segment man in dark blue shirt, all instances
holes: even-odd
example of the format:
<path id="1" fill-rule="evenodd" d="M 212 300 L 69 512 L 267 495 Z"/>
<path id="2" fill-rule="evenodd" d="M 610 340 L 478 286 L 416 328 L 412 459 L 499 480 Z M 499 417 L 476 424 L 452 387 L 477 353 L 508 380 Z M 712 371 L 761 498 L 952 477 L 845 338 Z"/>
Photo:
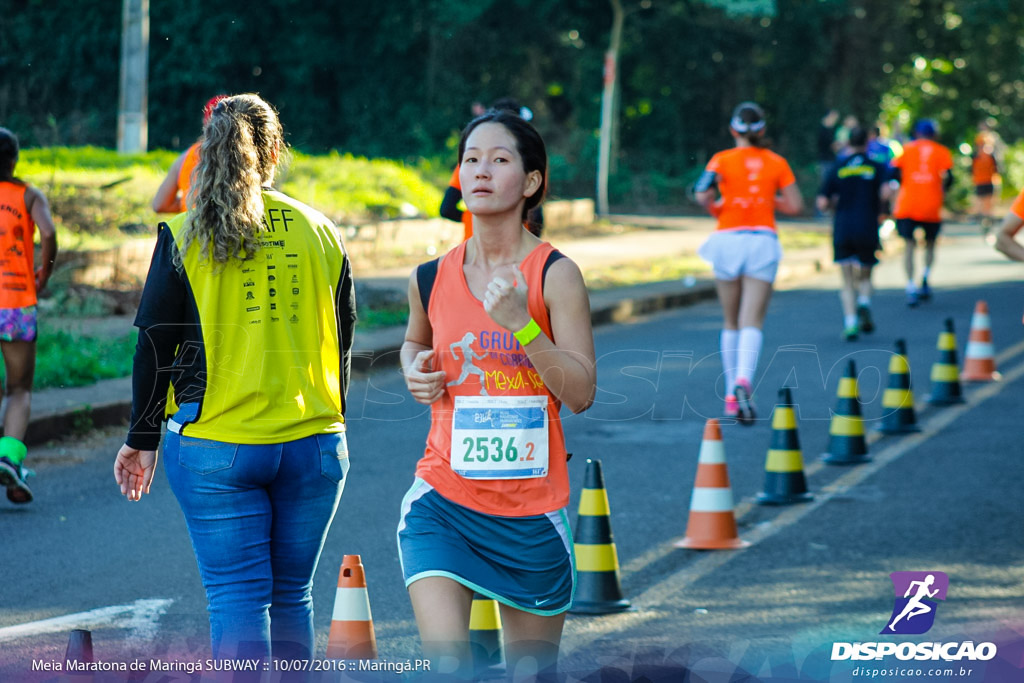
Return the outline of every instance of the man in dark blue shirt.
<path id="1" fill-rule="evenodd" d="M 874 328 L 870 310 L 870 298 L 872 293 L 871 274 L 873 266 L 879 262 L 874 253 L 880 248 L 878 233 L 878 219 L 884 201 L 888 199 L 888 171 L 885 165 L 870 158 L 866 153 L 867 133 L 863 128 L 854 128 L 850 134 L 850 152 L 836 162 L 826 175 L 816 201 L 819 210 L 824 211 L 833 208 L 835 212 L 833 236 L 834 260 L 842 269 L 843 285 L 840 295 L 844 317 L 844 337 L 850 341 L 856 340 L 860 332 L 871 333 Z"/>

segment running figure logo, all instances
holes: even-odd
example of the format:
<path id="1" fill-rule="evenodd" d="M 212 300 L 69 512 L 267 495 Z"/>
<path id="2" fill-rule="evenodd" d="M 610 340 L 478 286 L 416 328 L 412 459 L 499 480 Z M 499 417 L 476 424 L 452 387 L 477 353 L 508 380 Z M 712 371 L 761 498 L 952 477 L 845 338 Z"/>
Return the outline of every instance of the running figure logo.
<path id="1" fill-rule="evenodd" d="M 472 374 L 478 375 L 480 383 L 480 395 L 487 396 L 485 380 L 486 376 L 484 371 L 473 364 L 473 360 L 486 358 L 488 354 L 476 355 L 471 346 L 477 337 L 471 332 L 467 332 L 460 342 L 450 344 L 450 351 L 455 359 L 459 358 L 458 350 L 462 350 L 462 363 L 461 374 L 457 380 L 448 382 L 446 386 L 453 386 L 460 385 Z"/>
<path id="2" fill-rule="evenodd" d="M 894 590 L 894 607 L 887 626 L 879 633 L 884 634 L 923 634 L 931 628 L 934 622 L 937 600 L 945 600 L 949 582 L 947 574 L 938 571 L 918 572 L 894 572 L 890 574 Z"/>

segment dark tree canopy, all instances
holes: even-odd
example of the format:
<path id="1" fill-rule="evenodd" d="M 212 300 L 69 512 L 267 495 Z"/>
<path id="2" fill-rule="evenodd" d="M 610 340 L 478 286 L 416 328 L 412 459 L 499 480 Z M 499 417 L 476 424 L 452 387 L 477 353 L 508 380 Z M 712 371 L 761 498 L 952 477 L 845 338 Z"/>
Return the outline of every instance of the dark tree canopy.
<path id="1" fill-rule="evenodd" d="M 316 2 L 308 0 L 150 2 L 149 146 L 181 148 L 199 134 L 202 104 L 214 93 L 255 90 L 279 107 L 291 144 L 307 152 L 341 149 L 354 154 L 409 159 L 452 155 L 453 136 L 470 117 L 470 104 L 512 95 L 531 108 L 549 144 L 557 192 L 591 194 L 595 175 L 603 58 L 608 45 L 611 10 L 606 0 L 412 0 Z M 921 114 L 939 120 L 947 145 L 971 139 L 981 119 L 994 118 L 1004 139 L 1020 136 L 1024 118 L 1012 116 L 1024 92 L 1024 5 L 1008 0 L 766 0 L 754 3 L 737 0 L 622 0 L 634 10 L 626 18 L 619 64 L 620 88 L 616 191 L 629 194 L 642 174 L 647 185 L 688 180 L 713 152 L 731 143 L 725 125 L 730 110 L 740 100 L 755 99 L 767 109 L 774 145 L 797 165 L 813 162 L 817 120 L 831 106 L 869 122 L 880 114 L 904 125 Z M 27 144 L 115 144 L 121 4 L 120 0 L 0 0 L 0 124 L 16 130 Z"/>

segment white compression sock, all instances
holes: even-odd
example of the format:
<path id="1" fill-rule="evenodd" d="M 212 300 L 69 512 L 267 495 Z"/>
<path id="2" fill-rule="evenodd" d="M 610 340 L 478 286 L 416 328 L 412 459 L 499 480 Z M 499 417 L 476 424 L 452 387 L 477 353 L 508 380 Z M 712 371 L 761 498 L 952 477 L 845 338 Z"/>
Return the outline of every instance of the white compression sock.
<path id="1" fill-rule="evenodd" d="M 727 394 L 731 394 L 735 383 L 736 375 L 738 347 L 740 331 L 736 330 L 722 329 L 720 339 L 720 348 L 726 383 L 725 388 Z"/>
<path id="2" fill-rule="evenodd" d="M 755 327 L 745 327 L 740 330 L 738 347 L 736 376 L 737 380 L 744 379 L 752 384 L 763 341 L 763 334 L 761 330 Z"/>

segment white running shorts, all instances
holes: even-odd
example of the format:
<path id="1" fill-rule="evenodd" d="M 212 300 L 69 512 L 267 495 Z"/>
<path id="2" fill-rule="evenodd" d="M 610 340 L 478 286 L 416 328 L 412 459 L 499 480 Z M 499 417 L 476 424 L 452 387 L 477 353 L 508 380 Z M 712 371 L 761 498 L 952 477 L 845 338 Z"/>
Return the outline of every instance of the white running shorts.
<path id="1" fill-rule="evenodd" d="M 768 282 L 774 282 L 782 253 L 782 249 L 776 234 L 772 231 L 764 229 L 717 230 L 698 248 L 698 255 L 712 265 L 715 278 L 721 280 L 735 280 L 741 277 L 749 277 Z"/>

